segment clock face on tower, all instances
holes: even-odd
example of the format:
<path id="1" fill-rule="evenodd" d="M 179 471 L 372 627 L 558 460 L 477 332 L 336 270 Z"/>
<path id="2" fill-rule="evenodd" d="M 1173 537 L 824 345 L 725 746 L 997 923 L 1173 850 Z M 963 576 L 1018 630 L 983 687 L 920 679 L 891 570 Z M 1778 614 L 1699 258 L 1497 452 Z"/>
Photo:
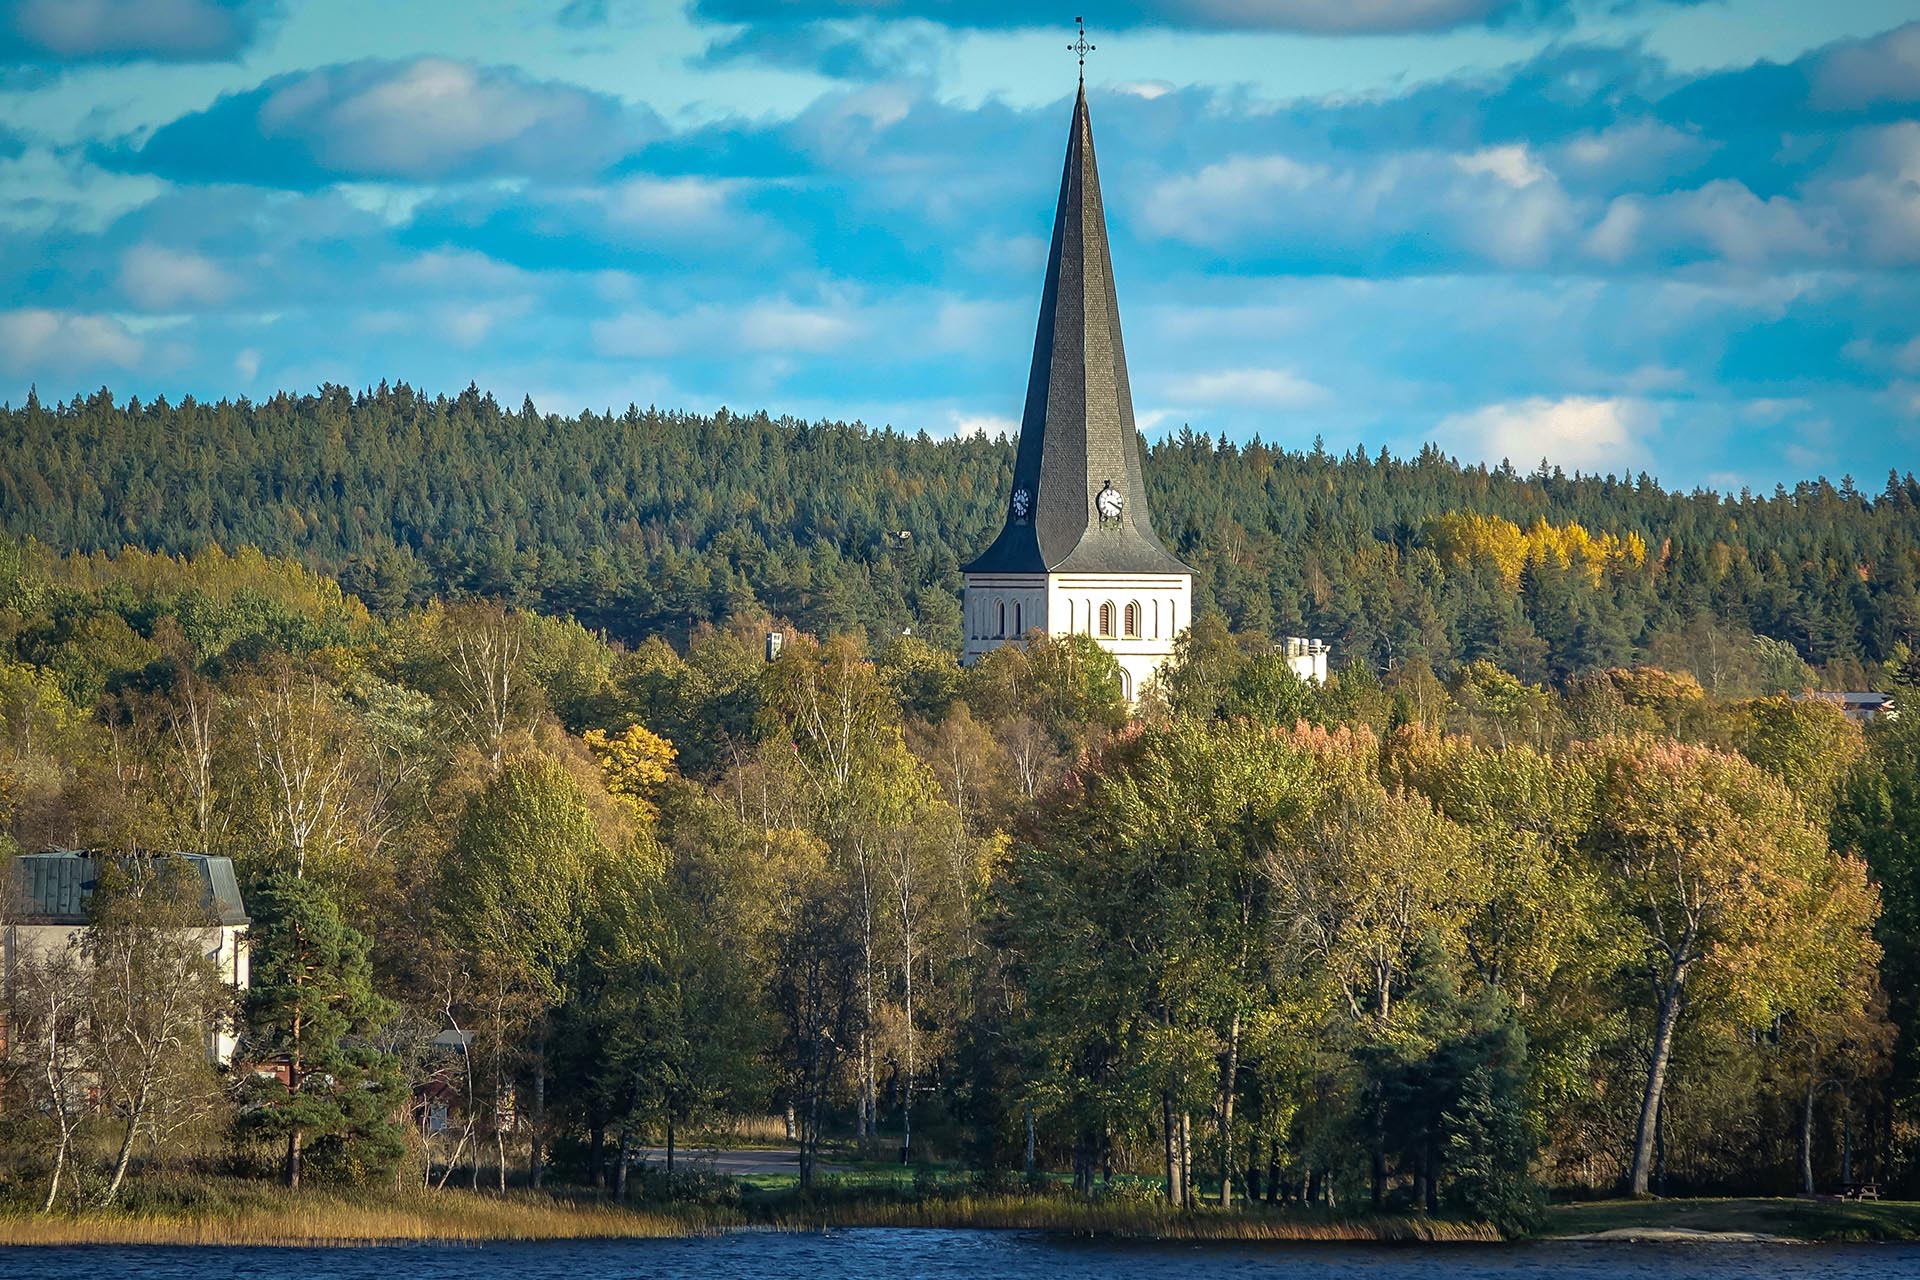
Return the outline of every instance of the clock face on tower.
<path id="1" fill-rule="evenodd" d="M 1102 523 L 1118 522 L 1121 516 L 1123 505 L 1123 495 L 1108 481 L 1095 498 L 1097 512 Z"/>
<path id="2" fill-rule="evenodd" d="M 1025 521 L 1031 509 L 1031 497 L 1028 490 L 1024 487 L 1019 487 L 1013 492 L 1011 506 L 1012 514 L 1016 520 Z"/>

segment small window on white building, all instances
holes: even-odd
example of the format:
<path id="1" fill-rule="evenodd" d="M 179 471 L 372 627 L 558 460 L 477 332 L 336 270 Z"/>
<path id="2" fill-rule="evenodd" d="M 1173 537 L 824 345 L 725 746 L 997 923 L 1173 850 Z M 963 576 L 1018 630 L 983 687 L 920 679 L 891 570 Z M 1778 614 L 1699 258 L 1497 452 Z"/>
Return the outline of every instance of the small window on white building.
<path id="1" fill-rule="evenodd" d="M 1100 604 L 1098 619 L 1099 635 L 1104 638 L 1110 638 L 1114 636 L 1114 604 L 1109 601 Z"/>
<path id="2" fill-rule="evenodd" d="M 997 630 L 997 636 L 1003 638 L 1007 635 L 1006 626 L 1006 604 L 1004 600 L 996 600 Z"/>
<path id="3" fill-rule="evenodd" d="M 1013 608 L 1013 634 L 1017 637 L 1022 636 L 1026 633 L 1023 624 L 1023 605 L 1019 602 L 1015 602 Z"/>
<path id="4" fill-rule="evenodd" d="M 1123 633 L 1125 637 L 1137 639 L 1141 636 L 1140 620 L 1141 608 L 1139 602 L 1133 600 L 1125 606 L 1123 616 Z"/>

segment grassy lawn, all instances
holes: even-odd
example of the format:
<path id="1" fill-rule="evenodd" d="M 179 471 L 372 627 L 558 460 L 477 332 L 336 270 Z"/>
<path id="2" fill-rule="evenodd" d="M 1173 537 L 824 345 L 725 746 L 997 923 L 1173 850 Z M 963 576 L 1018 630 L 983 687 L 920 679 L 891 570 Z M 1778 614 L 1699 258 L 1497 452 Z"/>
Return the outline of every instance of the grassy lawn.
<path id="1" fill-rule="evenodd" d="M 1768 1233 L 1814 1241 L 1920 1240 L 1920 1202 L 1891 1201 L 1871 1202 L 1813 1201 L 1787 1198 L 1743 1199 L 1615 1200 L 1552 1207 L 1539 1233 L 1540 1237 L 1558 1237 L 1639 1228 Z"/>

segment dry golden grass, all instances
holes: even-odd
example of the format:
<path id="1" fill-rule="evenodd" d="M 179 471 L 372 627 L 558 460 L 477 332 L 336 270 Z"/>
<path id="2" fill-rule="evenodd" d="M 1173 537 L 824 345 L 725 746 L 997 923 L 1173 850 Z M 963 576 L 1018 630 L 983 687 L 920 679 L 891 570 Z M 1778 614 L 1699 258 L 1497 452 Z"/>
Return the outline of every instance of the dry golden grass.
<path id="1" fill-rule="evenodd" d="M 789 1144 L 791 1140 L 784 1118 L 776 1115 L 736 1117 L 723 1129 L 707 1136 L 741 1144 Z"/>
<path id="2" fill-rule="evenodd" d="M 743 1224 L 739 1215 L 706 1210 L 664 1212 L 575 1203 L 539 1197 L 489 1197 L 462 1191 L 400 1193 L 375 1200 L 308 1192 L 297 1195 L 276 1191 L 237 1204 L 173 1209 L 132 1209 L 44 1215 L 18 1212 L 0 1215 L 0 1245 L 127 1244 L 213 1245 L 338 1245 L 409 1242 L 674 1237 L 711 1232 Z"/>
<path id="3" fill-rule="evenodd" d="M 802 1210 L 777 1215 L 771 1225 L 796 1229 L 822 1226 L 971 1228 L 1050 1231 L 1118 1238 L 1215 1241 L 1498 1242 L 1502 1237 L 1489 1225 L 1419 1217 L 1379 1217 L 1273 1212 L 1179 1212 L 1165 1206 L 1134 1204 L 1105 1205 L 1061 1199 L 1009 1195 L 945 1198 L 909 1203 L 850 1203 L 827 1206 L 814 1215 Z"/>
<path id="4" fill-rule="evenodd" d="M 41 1215 L 20 1207 L 0 1212 L 0 1245 L 128 1244 L 293 1246 L 680 1237 L 747 1227 L 776 1230 L 872 1227 L 960 1228 L 1043 1231 L 1129 1239 L 1233 1241 L 1495 1241 L 1500 1237 L 1485 1225 L 1414 1217 L 1367 1217 L 1293 1211 L 1180 1212 L 1152 1203 L 1090 1203 L 1059 1197 L 1014 1194 L 939 1196 L 917 1201 L 838 1199 L 816 1204 L 784 1196 L 740 1209 L 691 1206 L 633 1209 L 521 1192 L 502 1197 L 454 1189 L 333 1192 L 315 1188 L 297 1194 L 269 1185 L 235 1178 L 159 1180 L 141 1187 L 135 1202 L 111 1210 Z"/>

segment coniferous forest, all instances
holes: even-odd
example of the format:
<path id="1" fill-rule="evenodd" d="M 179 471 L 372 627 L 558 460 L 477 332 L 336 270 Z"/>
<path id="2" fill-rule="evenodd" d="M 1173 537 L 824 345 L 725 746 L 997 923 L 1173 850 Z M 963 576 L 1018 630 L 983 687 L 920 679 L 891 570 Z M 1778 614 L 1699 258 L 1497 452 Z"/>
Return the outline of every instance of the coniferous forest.
<path id="1" fill-rule="evenodd" d="M 958 649 L 959 565 L 986 545 L 1002 520 L 1013 451 L 1005 440 L 926 438 L 844 424 L 642 411 L 564 418 L 502 407 L 472 388 L 450 399 L 387 386 L 360 395 L 339 387 L 262 402 L 118 404 L 107 391 L 57 407 L 31 402 L 0 417 L 0 516 L 6 532 L 65 551 L 257 549 L 300 560 L 386 616 L 436 597 L 480 597 L 563 616 L 627 645 L 657 634 L 683 645 L 692 627 L 761 608 L 817 635 L 858 631 L 874 642 L 910 627 L 936 647 Z M 1532 682 L 1558 682 L 1697 642 L 1705 620 L 1789 646 L 1833 687 L 1859 686 L 1920 633 L 1920 487 L 1909 473 L 1869 483 L 1812 481 L 1764 495 L 1666 492 L 1648 478 L 1572 478 L 1515 458 L 1519 470 L 1463 468 L 1431 451 L 1413 459 L 1236 446 L 1183 432 L 1147 448 L 1146 472 L 1158 532 L 1196 571 L 1195 608 L 1218 608 L 1236 631 L 1320 636 L 1335 642 L 1337 659 L 1383 672 L 1417 658 L 1442 674 L 1484 658 Z"/>
<path id="2" fill-rule="evenodd" d="M 1920 698 L 1920 487 L 1910 475 L 1729 497 L 1617 480 L 1173 438 L 1147 451 L 1156 526 L 1195 571 L 1195 620 L 1160 682 L 1127 707 L 1110 657 L 1089 640 L 1035 638 L 959 668 L 959 568 L 1002 518 L 1008 444 L 719 414 L 549 415 L 389 388 L 218 405 L 86 401 L 5 411 L 0 449 L 0 813 L 8 849 L 196 850 L 232 857 L 253 919 L 254 983 L 237 1002 L 180 936 L 199 899 L 135 857 L 104 877 L 77 956 L 29 959 L 8 976 L 0 1198 L 38 1208 L 123 1202 L 185 1170 L 316 1184 L 595 1188 L 609 1196 L 724 1200 L 739 1188 L 633 1157 L 741 1132 L 795 1145 L 806 1193 L 829 1194 L 839 1165 L 885 1160 L 1012 1195 L 1248 1207 L 1371 1207 L 1527 1230 L 1548 1195 L 1920 1190 L 1920 714 L 1859 726 L 1809 689 L 1873 689 Z M 1337 670 L 1324 686 L 1297 680 L 1271 642 L 1286 633 L 1330 638 Z M 239 1069 L 215 1069 L 194 1030 L 216 1020 L 240 1035 Z"/>

